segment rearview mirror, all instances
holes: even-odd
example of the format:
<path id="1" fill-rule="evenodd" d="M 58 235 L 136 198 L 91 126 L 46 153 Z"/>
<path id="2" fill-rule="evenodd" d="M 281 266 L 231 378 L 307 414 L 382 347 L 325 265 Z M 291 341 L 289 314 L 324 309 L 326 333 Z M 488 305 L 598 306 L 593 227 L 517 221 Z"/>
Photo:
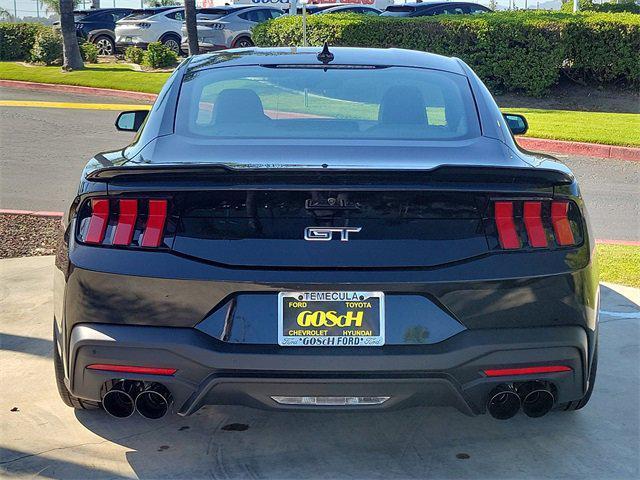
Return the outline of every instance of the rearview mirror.
<path id="1" fill-rule="evenodd" d="M 140 128 L 147 116 L 149 112 L 148 110 L 137 110 L 133 111 L 129 111 L 121 112 L 117 118 L 115 123 L 116 129 L 120 131 L 137 132 Z"/>
<path id="2" fill-rule="evenodd" d="M 513 135 L 521 135 L 526 133 L 528 129 L 528 124 L 526 119 L 523 115 L 507 113 L 504 113 L 503 116 L 505 120 Z"/>

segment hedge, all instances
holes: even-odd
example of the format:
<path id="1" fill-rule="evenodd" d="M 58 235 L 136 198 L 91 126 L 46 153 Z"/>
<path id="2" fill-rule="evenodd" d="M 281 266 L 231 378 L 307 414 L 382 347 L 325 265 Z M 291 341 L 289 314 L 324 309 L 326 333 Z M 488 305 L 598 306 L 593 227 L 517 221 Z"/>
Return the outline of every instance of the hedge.
<path id="1" fill-rule="evenodd" d="M 314 15 L 307 18 L 309 44 L 318 46 L 327 41 L 330 45 L 343 46 L 388 48 L 393 47 L 427 51 L 461 58 L 470 65 L 489 87 L 498 92 L 519 91 L 539 96 L 559 81 L 563 69 L 570 77 L 600 84 L 611 83 L 623 84 L 630 87 L 640 85 L 638 54 L 640 50 L 640 18 L 632 14 L 587 13 L 575 15 L 556 12 L 497 12 L 489 14 L 469 16 L 461 15 L 409 18 L 375 17 L 351 14 Z M 256 26 L 253 31 L 253 39 L 257 46 L 293 46 L 302 44 L 301 16 L 279 18 Z"/>
<path id="2" fill-rule="evenodd" d="M 34 45 L 37 34 L 43 31 L 52 31 L 51 27 L 47 27 L 43 25 L 35 23 L 8 23 L 2 22 L 0 25 L 0 60 L 4 61 L 9 60 L 29 60 L 31 51 Z"/>

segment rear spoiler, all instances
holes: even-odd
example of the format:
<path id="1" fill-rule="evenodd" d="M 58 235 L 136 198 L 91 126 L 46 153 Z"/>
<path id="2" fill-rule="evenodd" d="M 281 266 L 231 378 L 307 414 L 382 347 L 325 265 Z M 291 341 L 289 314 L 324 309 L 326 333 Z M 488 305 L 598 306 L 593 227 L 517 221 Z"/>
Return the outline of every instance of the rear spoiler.
<path id="1" fill-rule="evenodd" d="M 207 180 L 222 184 L 255 184 L 271 186 L 275 183 L 291 183 L 297 185 L 315 185 L 320 187 L 324 185 L 367 186 L 423 186 L 427 183 L 470 184 L 495 184 L 505 186 L 524 186 L 549 187 L 573 184 L 574 179 L 571 174 L 558 170 L 527 167 L 443 166 L 428 170 L 336 169 L 298 168 L 287 167 L 279 168 L 234 168 L 223 165 L 171 165 L 108 167 L 92 171 L 86 177 L 89 181 L 112 183 L 130 182 L 139 183 L 164 181 L 168 183 L 187 180 Z"/>

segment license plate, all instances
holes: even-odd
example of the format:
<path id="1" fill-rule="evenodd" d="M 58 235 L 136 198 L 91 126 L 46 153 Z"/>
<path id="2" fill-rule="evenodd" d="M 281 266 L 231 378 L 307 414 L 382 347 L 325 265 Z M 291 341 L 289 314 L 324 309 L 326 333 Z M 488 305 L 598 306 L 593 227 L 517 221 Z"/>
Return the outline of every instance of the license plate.
<path id="1" fill-rule="evenodd" d="M 311 291 L 313 292 L 280 292 L 278 302 L 278 341 L 280 346 L 326 346 L 341 347 L 383 346 L 385 341 L 384 302 L 384 294 L 380 292 L 343 291 L 331 292 Z"/>

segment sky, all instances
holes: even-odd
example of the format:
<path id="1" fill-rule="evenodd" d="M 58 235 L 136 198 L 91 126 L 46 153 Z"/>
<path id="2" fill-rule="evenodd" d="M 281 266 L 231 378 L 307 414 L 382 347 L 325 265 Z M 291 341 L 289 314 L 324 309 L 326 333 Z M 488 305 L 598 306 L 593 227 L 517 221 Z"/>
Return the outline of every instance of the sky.
<path id="1" fill-rule="evenodd" d="M 14 3 L 17 10 L 18 17 L 31 16 L 36 16 L 37 11 L 36 0 L 0 0 L 0 6 L 12 14 L 14 13 Z M 101 0 L 101 7 L 111 7 L 115 6 L 119 7 L 140 8 L 141 0 Z M 515 0 L 516 5 L 523 9 L 525 0 Z M 508 0 L 497 0 L 498 5 L 504 6 L 508 5 Z M 536 0 L 528 0 L 529 7 L 535 7 Z M 474 0 L 485 5 L 489 5 L 489 0 Z M 40 5 L 40 16 L 47 16 L 44 9 Z M 90 0 L 86 0 L 87 9 L 90 5 Z"/>

